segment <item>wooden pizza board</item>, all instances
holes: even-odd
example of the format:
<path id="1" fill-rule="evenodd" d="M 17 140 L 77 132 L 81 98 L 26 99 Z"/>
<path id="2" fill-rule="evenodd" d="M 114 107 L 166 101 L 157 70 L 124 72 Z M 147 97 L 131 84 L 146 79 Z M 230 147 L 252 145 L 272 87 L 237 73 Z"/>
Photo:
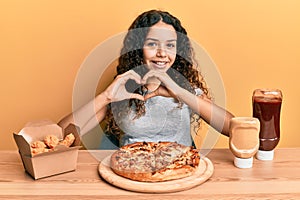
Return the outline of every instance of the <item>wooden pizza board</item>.
<path id="1" fill-rule="evenodd" d="M 111 170 L 110 165 L 110 155 L 103 160 L 99 163 L 98 171 L 101 177 L 109 183 L 117 187 L 128 190 L 137 192 L 150 193 L 163 193 L 176 192 L 185 190 L 190 189 L 199 185 L 206 181 L 212 176 L 214 169 L 212 162 L 208 158 L 204 157 L 201 158 L 199 166 L 196 172 L 191 176 L 175 180 L 166 181 L 162 182 L 144 182 L 134 181 L 123 177 L 116 174 Z"/>

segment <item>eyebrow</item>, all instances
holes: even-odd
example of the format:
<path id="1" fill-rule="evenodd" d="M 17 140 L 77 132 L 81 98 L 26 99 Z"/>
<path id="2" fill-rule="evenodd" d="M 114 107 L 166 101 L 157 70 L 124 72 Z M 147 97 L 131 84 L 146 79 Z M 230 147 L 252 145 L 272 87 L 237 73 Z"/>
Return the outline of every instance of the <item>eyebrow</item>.
<path id="1" fill-rule="evenodd" d="M 159 40 L 155 38 L 146 38 L 145 42 L 146 41 L 149 40 L 158 41 L 159 43 Z M 172 39 L 168 40 L 165 41 L 169 42 L 178 41 L 176 40 L 178 39 Z"/>

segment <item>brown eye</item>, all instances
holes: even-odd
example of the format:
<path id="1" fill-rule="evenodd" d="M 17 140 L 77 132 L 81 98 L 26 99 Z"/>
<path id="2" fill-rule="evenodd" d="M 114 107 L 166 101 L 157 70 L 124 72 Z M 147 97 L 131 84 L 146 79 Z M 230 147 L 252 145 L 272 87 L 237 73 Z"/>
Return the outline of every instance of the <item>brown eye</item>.
<path id="1" fill-rule="evenodd" d="M 172 43 L 169 43 L 166 45 L 168 49 L 172 49 L 176 47 L 176 44 Z"/>
<path id="2" fill-rule="evenodd" d="M 158 46 L 159 45 L 155 42 L 148 42 L 144 45 L 147 47 L 153 48 Z"/>

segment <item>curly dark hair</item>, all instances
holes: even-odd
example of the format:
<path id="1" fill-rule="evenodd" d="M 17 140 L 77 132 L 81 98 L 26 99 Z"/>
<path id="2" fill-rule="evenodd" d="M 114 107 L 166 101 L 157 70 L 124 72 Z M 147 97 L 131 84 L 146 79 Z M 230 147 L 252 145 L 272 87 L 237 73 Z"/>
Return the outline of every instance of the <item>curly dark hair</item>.
<path id="1" fill-rule="evenodd" d="M 195 93 L 194 88 L 201 88 L 205 95 L 209 97 L 209 92 L 206 86 L 206 84 L 201 74 L 197 69 L 198 65 L 194 58 L 194 51 L 185 29 L 181 24 L 180 20 L 165 11 L 155 10 L 150 10 L 139 15 L 129 28 L 127 34 L 124 39 L 120 57 L 119 57 L 117 69 L 117 75 L 122 74 L 132 69 L 141 75 L 141 78 L 147 72 L 147 68 L 144 66 L 143 55 L 143 46 L 150 27 L 161 21 L 165 23 L 173 26 L 177 34 L 177 51 L 175 61 L 171 67 L 167 72 L 174 81 L 182 87 L 194 93 Z M 113 112 L 111 104 L 110 104 L 107 111 L 106 120 L 107 124 L 106 133 L 115 135 L 118 139 L 122 133 L 113 116 Z M 126 107 L 131 107 L 134 103 L 136 109 L 137 117 L 139 117 L 145 113 L 145 109 L 144 102 L 136 99 L 130 99 L 128 106 L 128 101 L 124 102 L 118 102 L 119 106 Z M 127 88 L 135 88 L 133 92 L 142 94 L 145 90 L 145 86 L 141 86 L 135 85 L 134 81 L 129 81 L 127 85 L 132 85 Z M 192 122 L 196 121 L 198 125 L 197 127 L 200 127 L 200 116 L 193 114 L 192 117 Z M 184 82 L 180 76 L 185 78 Z M 174 73 L 175 69 L 177 73 Z"/>

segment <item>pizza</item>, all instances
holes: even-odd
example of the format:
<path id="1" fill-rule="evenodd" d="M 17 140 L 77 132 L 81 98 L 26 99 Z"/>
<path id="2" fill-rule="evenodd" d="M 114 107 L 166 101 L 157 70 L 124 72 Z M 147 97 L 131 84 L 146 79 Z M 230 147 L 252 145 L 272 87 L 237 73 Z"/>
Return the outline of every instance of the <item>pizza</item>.
<path id="1" fill-rule="evenodd" d="M 146 182 L 158 182 L 178 179 L 190 176 L 196 171 L 199 165 L 200 159 L 199 151 L 191 146 L 186 146 L 173 142 L 137 142 L 122 147 L 112 154 L 110 161 L 112 171 L 121 176 L 132 180 Z"/>

